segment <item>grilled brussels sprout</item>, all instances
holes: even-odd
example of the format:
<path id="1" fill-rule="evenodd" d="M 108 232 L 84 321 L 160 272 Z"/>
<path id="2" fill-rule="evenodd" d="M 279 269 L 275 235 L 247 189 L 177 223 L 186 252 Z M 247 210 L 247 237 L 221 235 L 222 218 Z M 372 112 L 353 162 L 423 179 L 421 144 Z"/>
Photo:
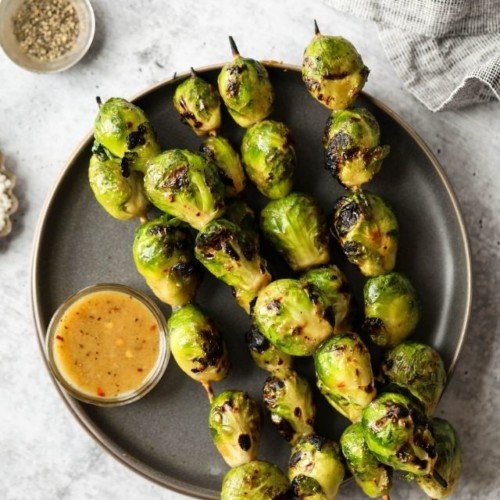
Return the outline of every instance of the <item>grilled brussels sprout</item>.
<path id="1" fill-rule="evenodd" d="M 335 334 L 351 330 L 351 320 L 353 299 L 349 289 L 346 277 L 338 267 L 334 265 L 329 266 L 313 269 L 302 275 L 300 279 L 302 282 L 312 284 L 323 294 L 327 301 L 328 305 L 332 307 L 335 322 L 334 329 Z"/>
<path id="2" fill-rule="evenodd" d="M 280 435 L 287 441 L 294 443 L 301 436 L 309 435 L 314 431 L 313 427 L 315 415 L 315 408 L 311 389 L 307 381 L 291 369 L 285 373 L 272 375 L 266 381 L 263 390 L 263 400 L 266 407 L 270 411 L 272 421 L 275 425 Z"/>
<path id="3" fill-rule="evenodd" d="M 398 224 L 392 209 L 379 197 L 365 191 L 354 191 L 340 198 L 335 204 L 332 225 L 332 229 L 341 246 L 343 251 L 350 262 L 358 266 L 363 275 L 371 277 L 390 272 L 394 267 L 396 258 L 398 237 Z"/>
<path id="4" fill-rule="evenodd" d="M 345 110 L 334 111 L 328 120 L 324 136 L 323 143 L 325 150 L 325 166 L 338 181 L 347 188 L 354 188 L 359 187 L 372 179 L 375 174 L 379 172 L 383 160 L 390 152 L 390 146 L 380 146 L 380 128 L 374 116 L 364 108 L 353 108 Z"/>
<path id="5" fill-rule="evenodd" d="M 201 308 L 193 304 L 188 304 L 177 310 L 173 311 L 167 323 L 171 352 L 178 365 L 188 376 L 201 383 L 207 391 L 210 398 L 212 397 L 211 383 L 224 379 L 227 375 L 230 365 L 226 346 L 218 330 L 210 319 Z"/>
<path id="6" fill-rule="evenodd" d="M 236 225 L 224 219 L 218 219 L 205 226 L 198 234 L 196 239 L 195 252 L 197 259 L 215 276 L 230 286 L 248 293 L 254 297 L 260 289 L 266 285 L 272 279 L 266 268 L 266 263 L 260 255 L 254 240 L 250 237 Z"/>
<path id="7" fill-rule="evenodd" d="M 146 163 L 161 152 L 155 134 L 150 123 L 142 110 L 137 106 L 121 98 L 111 98 L 103 104 L 98 97 L 99 110 L 94 123 L 94 136 L 96 141 L 105 148 L 114 156 L 120 159 L 123 168 L 126 172 L 131 169 L 145 172 Z"/>
<path id="8" fill-rule="evenodd" d="M 212 399 L 209 416 L 209 426 L 214 443 L 223 458 L 229 466 L 234 467 L 254 460 L 258 451 L 261 434 L 261 419 L 258 405 L 246 392 L 227 390 Z"/>
<path id="9" fill-rule="evenodd" d="M 187 222 L 196 229 L 200 230 L 213 219 L 221 216 L 224 211 L 224 191 L 215 166 L 200 155 L 186 150 L 175 149 L 164 152 L 150 161 L 144 180 L 145 190 L 152 203 L 159 209 Z"/>
<path id="10" fill-rule="evenodd" d="M 322 104 L 333 110 L 340 110 L 349 107 L 355 100 L 366 82 L 369 73 L 369 69 L 364 64 L 360 55 L 352 44 L 343 37 L 322 35 L 315 21 L 315 36 L 305 50 L 302 68 L 302 78 L 311 95 Z"/>
<path id="11" fill-rule="evenodd" d="M 266 120 L 256 124 L 247 130 L 243 138 L 241 148 L 242 161 L 248 176 L 262 194 L 268 198 L 275 199 L 284 197 L 291 191 L 293 184 L 293 178 L 296 162 L 296 156 L 292 141 L 290 130 L 282 123 L 270 120 Z"/>
<path id="12" fill-rule="evenodd" d="M 203 136 L 210 133 L 216 133 L 220 129 L 221 123 L 220 98 L 214 86 L 197 75 L 195 71 L 191 68 L 191 76 L 178 85 L 173 97 L 173 103 L 176 110 L 180 115 L 183 122 L 190 126 L 193 131 L 199 136 Z"/>
<path id="13" fill-rule="evenodd" d="M 462 468 L 462 452 L 460 443 L 457 435 L 450 423 L 442 419 L 436 418 L 432 420 L 432 429 L 436 444 L 438 457 L 434 467 L 434 475 L 422 476 L 417 477 L 417 482 L 421 489 L 432 499 L 441 499 L 451 496 L 458 483 Z M 436 479 L 436 472 L 440 476 Z"/>
<path id="14" fill-rule="evenodd" d="M 384 464 L 380 463 L 369 449 L 365 441 L 362 424 L 358 423 L 349 426 L 343 433 L 340 440 L 340 445 L 348 467 L 356 482 L 367 496 L 371 498 L 383 497 L 388 499 L 389 491 L 392 485 L 392 470 Z"/>
<path id="15" fill-rule="evenodd" d="M 243 500 L 247 499 L 256 500 L 286 500 L 289 496 L 289 490 L 290 486 L 288 480 L 281 470 L 276 465 L 263 461 L 255 460 L 231 469 L 225 476 L 223 480 L 221 492 L 221 500 Z"/>
<path id="16" fill-rule="evenodd" d="M 370 355 L 366 347 L 358 335 L 353 333 L 336 334 L 321 345 L 314 355 L 314 359 L 318 388 L 333 407 L 352 422 L 356 422 L 360 420 L 364 408 L 372 401 L 376 394 L 371 364 Z"/>
<path id="17" fill-rule="evenodd" d="M 215 163 L 221 180 L 224 186 L 226 196 L 231 197 L 236 196 L 242 192 L 246 185 L 246 179 L 239 155 L 233 148 L 230 142 L 225 138 L 221 136 L 212 136 L 205 139 L 200 149 L 201 154 L 211 161 Z"/>
<path id="18" fill-rule="evenodd" d="M 245 235 L 253 241 L 258 248 L 260 247 L 259 234 L 254 212 L 243 200 L 235 198 L 227 201 L 226 206 L 226 211 L 224 215 L 224 218 L 239 227 L 243 231 Z"/>
<path id="19" fill-rule="evenodd" d="M 88 173 L 90 185 L 96 199 L 103 208 L 113 217 L 120 220 L 127 220 L 137 217 L 142 218 L 146 216 L 149 203 L 144 192 L 142 174 L 138 172 L 123 170 L 119 160 L 110 158 L 100 149 L 101 152 L 93 154 L 90 160 Z"/>
<path id="20" fill-rule="evenodd" d="M 303 499 L 331 500 L 335 499 L 340 485 L 343 480 L 345 472 L 340 456 L 338 446 L 335 442 L 313 434 L 308 436 L 300 438 L 291 451 L 288 470 L 288 476 L 291 482 L 294 498 Z"/>
<path id="21" fill-rule="evenodd" d="M 253 59 L 245 58 L 240 55 L 232 37 L 229 37 L 232 51 L 234 56 L 233 61 L 226 63 L 223 67 L 218 77 L 219 92 L 230 114 L 237 124 L 245 128 L 249 127 L 255 123 L 264 119 L 271 113 L 274 99 L 274 92 L 266 68 L 259 62 Z"/>
<path id="22" fill-rule="evenodd" d="M 413 399 L 402 392 L 387 391 L 370 403 L 363 412 L 362 421 L 364 436 L 368 447 L 379 461 L 398 470 L 411 473 L 419 476 L 431 474 L 437 457 L 435 441 L 429 421 Z"/>
<path id="23" fill-rule="evenodd" d="M 292 361 L 291 356 L 282 352 L 274 345 L 269 342 L 262 334 L 254 324 L 245 335 L 246 342 L 254 362 L 262 369 L 272 373 L 283 374 L 291 369 Z"/>
<path id="24" fill-rule="evenodd" d="M 159 299 L 173 307 L 181 306 L 192 300 L 201 281 L 201 268 L 195 259 L 193 250 L 194 242 L 187 227 L 177 219 L 172 219 L 168 215 L 164 215 L 141 225 L 136 231 L 133 246 L 133 258 L 138 271 L 145 279 L 148 285 Z"/>
<path id="25" fill-rule="evenodd" d="M 363 325 L 363 329 L 371 338 L 374 343 L 383 347 L 394 347 L 407 338 L 414 330 L 419 320 L 419 306 L 415 290 L 407 278 L 400 273 L 393 272 L 389 274 L 380 276 L 367 280 L 364 287 L 364 299 L 365 319 Z"/>
<path id="26" fill-rule="evenodd" d="M 443 361 L 438 353 L 431 347 L 420 343 L 407 341 L 388 351 L 382 366 L 382 373 L 387 382 L 393 383 L 405 388 L 424 405 L 427 415 L 432 415 L 444 389 L 447 377 Z"/>
<path id="27" fill-rule="evenodd" d="M 310 196 L 299 193 L 292 193 L 287 196 L 278 200 L 274 200 L 268 203 L 261 213 L 261 228 L 265 236 L 283 256 L 291 268 L 295 271 L 303 270 L 330 262 L 328 231 L 324 215 L 316 200 Z"/>
<path id="28" fill-rule="evenodd" d="M 315 286 L 292 279 L 281 279 L 271 283 L 260 292 L 253 310 L 254 322 L 264 336 L 285 353 L 295 356 L 311 356 L 322 342 L 333 334 L 333 326 L 332 309 Z"/>

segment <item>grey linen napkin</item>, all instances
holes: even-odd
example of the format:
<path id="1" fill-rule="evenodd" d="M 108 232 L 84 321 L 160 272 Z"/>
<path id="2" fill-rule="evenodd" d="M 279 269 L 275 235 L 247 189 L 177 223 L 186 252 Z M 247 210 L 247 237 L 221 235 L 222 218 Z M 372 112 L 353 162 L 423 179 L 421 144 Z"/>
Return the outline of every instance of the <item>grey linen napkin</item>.
<path id="1" fill-rule="evenodd" d="M 500 98 L 500 0 L 322 0 L 327 4 L 341 11 L 376 22 L 382 44 L 397 73 L 411 92 L 432 111 L 458 108 L 477 103 L 481 103 Z"/>

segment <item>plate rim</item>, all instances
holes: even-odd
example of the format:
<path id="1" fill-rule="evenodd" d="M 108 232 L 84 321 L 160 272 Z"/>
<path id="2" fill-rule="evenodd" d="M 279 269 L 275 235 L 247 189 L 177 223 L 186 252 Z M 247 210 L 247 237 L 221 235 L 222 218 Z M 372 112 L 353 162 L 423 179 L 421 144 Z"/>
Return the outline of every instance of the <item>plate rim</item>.
<path id="1" fill-rule="evenodd" d="M 79 403 L 68 395 L 56 381 L 50 370 L 45 351 L 45 330 L 41 324 L 41 310 L 39 302 L 38 285 L 38 264 L 41 238 L 46 226 L 46 216 L 54 200 L 55 195 L 82 149 L 86 147 L 94 135 L 91 129 L 74 149 L 57 176 L 44 201 L 36 226 L 31 253 L 30 280 L 30 290 L 32 319 L 38 343 L 46 370 L 59 395 L 72 415 L 89 436 L 105 451 L 130 470 L 160 486 L 182 494 L 197 498 L 210 499 L 218 498 L 211 489 L 195 486 L 165 475 L 159 476 L 156 470 L 126 453 L 110 438 L 100 431 L 86 415 Z M 430 161 L 447 193 L 460 229 L 461 241 L 465 257 L 467 283 L 465 317 L 458 339 L 457 346 L 448 370 L 447 386 L 452 377 L 465 342 L 471 314 L 473 288 L 472 265 L 469 238 L 458 200 L 445 172 L 434 154 L 424 141 L 409 124 L 387 105 L 378 99 L 365 92 L 361 92 L 364 97 L 398 123 L 412 138 Z M 190 70 L 180 73 L 174 72 L 173 76 L 159 81 L 134 94 L 130 101 L 132 102 L 144 97 L 162 87 L 172 84 L 189 76 Z M 301 72 L 301 66 L 270 60 L 262 60 L 263 65 L 286 71 Z M 221 69 L 225 62 L 196 68 L 196 72 L 203 73 Z"/>

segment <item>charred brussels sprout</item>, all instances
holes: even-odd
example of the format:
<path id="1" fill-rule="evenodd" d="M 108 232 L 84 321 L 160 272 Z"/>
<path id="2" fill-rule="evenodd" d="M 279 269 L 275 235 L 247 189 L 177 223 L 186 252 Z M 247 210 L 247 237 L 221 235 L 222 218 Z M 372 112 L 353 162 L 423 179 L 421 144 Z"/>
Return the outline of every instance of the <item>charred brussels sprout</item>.
<path id="1" fill-rule="evenodd" d="M 349 426 L 343 433 L 340 440 L 340 445 L 348 467 L 356 482 L 367 496 L 371 498 L 375 498 L 382 497 L 388 499 L 388 495 L 392 485 L 392 470 L 384 464 L 380 463 L 369 449 L 365 441 L 362 423 L 357 423 Z"/>
<path id="2" fill-rule="evenodd" d="M 332 307 L 335 322 L 334 329 L 334 333 L 341 333 L 350 330 L 351 326 L 352 305 L 353 299 L 349 289 L 346 277 L 338 267 L 333 265 L 310 270 L 301 276 L 300 281 L 314 285 L 323 295 L 326 298 L 328 305 Z"/>
<path id="3" fill-rule="evenodd" d="M 372 401 L 376 394 L 369 352 L 359 336 L 353 333 L 337 334 L 321 345 L 314 355 L 314 359 L 318 388 L 333 407 L 351 421 L 356 422 L 360 420 L 364 408 Z"/>
<path id="4" fill-rule="evenodd" d="M 285 353 L 295 356 L 311 356 L 322 342 L 333 334 L 332 320 L 332 311 L 319 291 L 314 285 L 308 284 L 292 279 L 281 279 L 271 283 L 259 293 L 253 312 L 254 322 L 264 336 Z"/>
<path id="5" fill-rule="evenodd" d="M 159 299 L 173 307 L 183 305 L 192 300 L 201 281 L 201 270 L 194 256 L 193 248 L 194 243 L 187 226 L 176 219 L 172 219 L 168 216 L 164 215 L 141 225 L 136 231 L 133 246 L 133 258 L 138 271 L 145 278 L 148 285 Z"/>
<path id="6" fill-rule="evenodd" d="M 265 261 L 261 257 L 254 240 L 245 233 L 236 225 L 224 219 L 219 219 L 210 223 L 199 232 L 196 239 L 195 252 L 197 259 L 215 276 L 230 286 L 254 295 L 270 281 L 271 277 L 267 270 Z"/>
<path id="7" fill-rule="evenodd" d="M 315 408 L 311 389 L 307 381 L 295 372 L 290 370 L 282 374 L 275 374 L 269 377 L 266 381 L 263 390 L 263 400 L 266 407 L 270 413 L 272 422 L 274 423 L 280 435 L 287 441 L 294 443 L 301 436 L 312 434 L 315 415 Z"/>
<path id="8" fill-rule="evenodd" d="M 144 180 L 145 190 L 150 200 L 157 208 L 186 222 L 198 230 L 202 228 L 213 219 L 220 216 L 224 211 L 224 191 L 215 166 L 200 155 L 184 150 L 175 149 L 164 152 L 153 159 L 149 164 Z"/>
<path id="9" fill-rule="evenodd" d="M 289 490 L 290 486 L 288 480 L 281 470 L 276 465 L 263 461 L 255 460 L 241 465 L 230 470 L 225 476 L 223 480 L 221 492 L 221 500 L 242 500 L 246 499 L 257 500 L 286 500 L 289 496 Z"/>
<path id="10" fill-rule="evenodd" d="M 217 167 L 220 179 L 224 185 L 226 196 L 231 197 L 236 196 L 242 192 L 246 185 L 246 179 L 240 159 L 239 155 L 233 148 L 230 142 L 225 138 L 221 136 L 212 136 L 205 139 L 200 149 L 200 151 L 206 158 L 215 163 Z"/>
<path id="11" fill-rule="evenodd" d="M 361 191 L 355 191 L 344 196 L 337 201 L 334 210 L 332 225 L 332 229 L 349 262 L 358 266 L 363 275 L 371 277 L 390 272 L 394 268 L 398 243 L 398 224 L 392 209 L 379 197 L 370 193 Z"/>
<path id="12" fill-rule="evenodd" d="M 209 426 L 214 443 L 223 458 L 229 466 L 234 467 L 254 460 L 258 451 L 261 434 L 261 419 L 258 405 L 246 392 L 227 390 L 212 399 L 209 416 Z"/>
<path id="13" fill-rule="evenodd" d="M 364 285 L 364 301 L 365 319 L 363 325 L 363 329 L 371 338 L 374 343 L 383 347 L 394 347 L 404 340 L 414 331 L 419 319 L 419 306 L 415 290 L 407 278 L 400 273 L 393 272 L 389 274 L 369 279 Z"/>
<path id="14" fill-rule="evenodd" d="M 113 155 L 120 159 L 124 171 L 135 170 L 145 172 L 146 163 L 161 152 L 151 125 L 144 113 L 139 107 L 121 98 L 111 98 L 102 104 L 98 97 L 99 111 L 94 124 L 94 134 L 95 140 Z"/>
<path id="15" fill-rule="evenodd" d="M 437 456 L 435 442 L 429 420 L 425 416 L 412 398 L 400 392 L 389 392 L 384 393 L 374 400 L 363 412 L 362 421 L 364 436 L 368 447 L 379 461 L 396 469 L 418 475 L 427 475 L 432 473 Z"/>
<path id="16" fill-rule="evenodd" d="M 231 48 L 234 56 L 233 61 L 226 63 L 223 67 L 218 77 L 218 84 L 219 92 L 230 114 L 237 124 L 246 129 L 255 123 L 264 119 L 271 113 L 274 97 L 274 92 L 266 68 L 259 62 L 253 59 L 245 58 L 240 55 L 232 37 L 230 37 Z"/>
<path id="17" fill-rule="evenodd" d="M 324 214 L 315 199 L 310 196 L 299 193 L 293 193 L 283 198 L 269 202 L 261 213 L 261 227 L 264 235 L 283 256 L 292 269 L 296 271 L 304 270 L 311 267 L 327 263 L 330 259 L 328 231 Z"/>
<path id="18" fill-rule="evenodd" d="M 210 397 L 212 396 L 211 383 L 224 379 L 227 375 L 229 368 L 229 360 L 226 346 L 219 332 L 209 317 L 197 305 L 189 304 L 177 310 L 173 311 L 167 323 L 171 352 L 179 367 L 190 377 L 203 385 Z"/>
<path id="19" fill-rule="evenodd" d="M 262 369 L 272 373 L 282 374 L 291 369 L 292 361 L 291 356 L 282 352 L 274 345 L 269 342 L 262 334 L 254 324 L 245 335 L 246 342 L 254 362 Z"/>
<path id="20" fill-rule="evenodd" d="M 352 43 L 340 36 L 329 36 L 321 34 L 315 22 L 315 36 L 305 50 L 302 68 L 302 78 L 312 96 L 321 103 L 332 110 L 340 110 L 349 107 L 355 100 L 366 82 L 370 70 L 365 66 L 361 57 Z"/>
<path id="21" fill-rule="evenodd" d="M 353 108 L 353 109 L 334 111 L 327 122 L 323 143 L 325 150 L 325 166 L 340 183 L 349 188 L 356 188 L 371 180 L 375 174 L 379 172 L 383 160 L 390 152 L 390 146 L 380 146 L 380 129 L 375 117 L 367 110 L 363 108 Z"/>
<path id="22" fill-rule="evenodd" d="M 106 155 L 93 154 L 90 160 L 88 174 L 91 188 L 97 201 L 110 215 L 119 220 L 127 220 L 137 217 L 141 218 L 146 216 L 149 203 L 144 192 L 142 174 L 135 171 L 131 171 L 123 172 L 119 160 L 106 157 Z"/>
<path id="23" fill-rule="evenodd" d="M 285 196 L 291 191 L 293 184 L 293 177 L 296 161 L 296 156 L 292 141 L 290 130 L 282 123 L 270 120 L 266 120 L 256 124 L 247 130 L 243 138 L 241 148 L 242 159 L 247 175 L 263 195 L 272 199 L 277 199 Z"/>
<path id="24" fill-rule="evenodd" d="M 331 500 L 335 499 L 340 485 L 343 480 L 345 472 L 340 456 L 338 446 L 335 442 L 313 434 L 302 438 L 292 447 L 289 463 L 288 476 L 291 482 L 294 498 L 303 499 Z"/>
<path id="25" fill-rule="evenodd" d="M 176 110 L 180 115 L 182 120 L 191 127 L 194 132 L 199 136 L 217 132 L 221 125 L 220 97 L 213 85 L 198 76 L 195 71 L 191 68 L 191 76 L 178 85 L 173 97 L 173 103 Z"/>
<path id="26" fill-rule="evenodd" d="M 417 477 L 417 482 L 421 489 L 432 499 L 441 499 L 451 496 L 459 480 L 462 468 L 462 452 L 460 443 L 457 435 L 450 423 L 442 419 L 436 418 L 432 420 L 432 428 L 436 443 L 438 457 L 434 467 L 434 475 L 422 476 Z M 437 472 L 439 479 L 435 477 Z"/>
<path id="27" fill-rule="evenodd" d="M 382 372 L 387 382 L 394 383 L 406 389 L 424 405 L 427 415 L 432 415 L 445 386 L 447 376 L 443 361 L 438 353 L 432 348 L 424 344 L 409 341 L 401 344 L 388 352 L 382 365 Z"/>

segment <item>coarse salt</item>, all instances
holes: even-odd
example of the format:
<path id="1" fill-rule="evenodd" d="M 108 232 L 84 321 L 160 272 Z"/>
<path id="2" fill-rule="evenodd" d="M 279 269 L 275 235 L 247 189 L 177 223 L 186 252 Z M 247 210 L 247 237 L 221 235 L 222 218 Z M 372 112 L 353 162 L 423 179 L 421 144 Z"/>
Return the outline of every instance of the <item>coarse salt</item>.
<path id="1" fill-rule="evenodd" d="M 7 223 L 9 212 L 12 206 L 12 200 L 10 194 L 10 190 L 12 186 L 12 183 L 8 177 L 4 174 L 0 172 L 0 232 L 4 229 Z"/>

